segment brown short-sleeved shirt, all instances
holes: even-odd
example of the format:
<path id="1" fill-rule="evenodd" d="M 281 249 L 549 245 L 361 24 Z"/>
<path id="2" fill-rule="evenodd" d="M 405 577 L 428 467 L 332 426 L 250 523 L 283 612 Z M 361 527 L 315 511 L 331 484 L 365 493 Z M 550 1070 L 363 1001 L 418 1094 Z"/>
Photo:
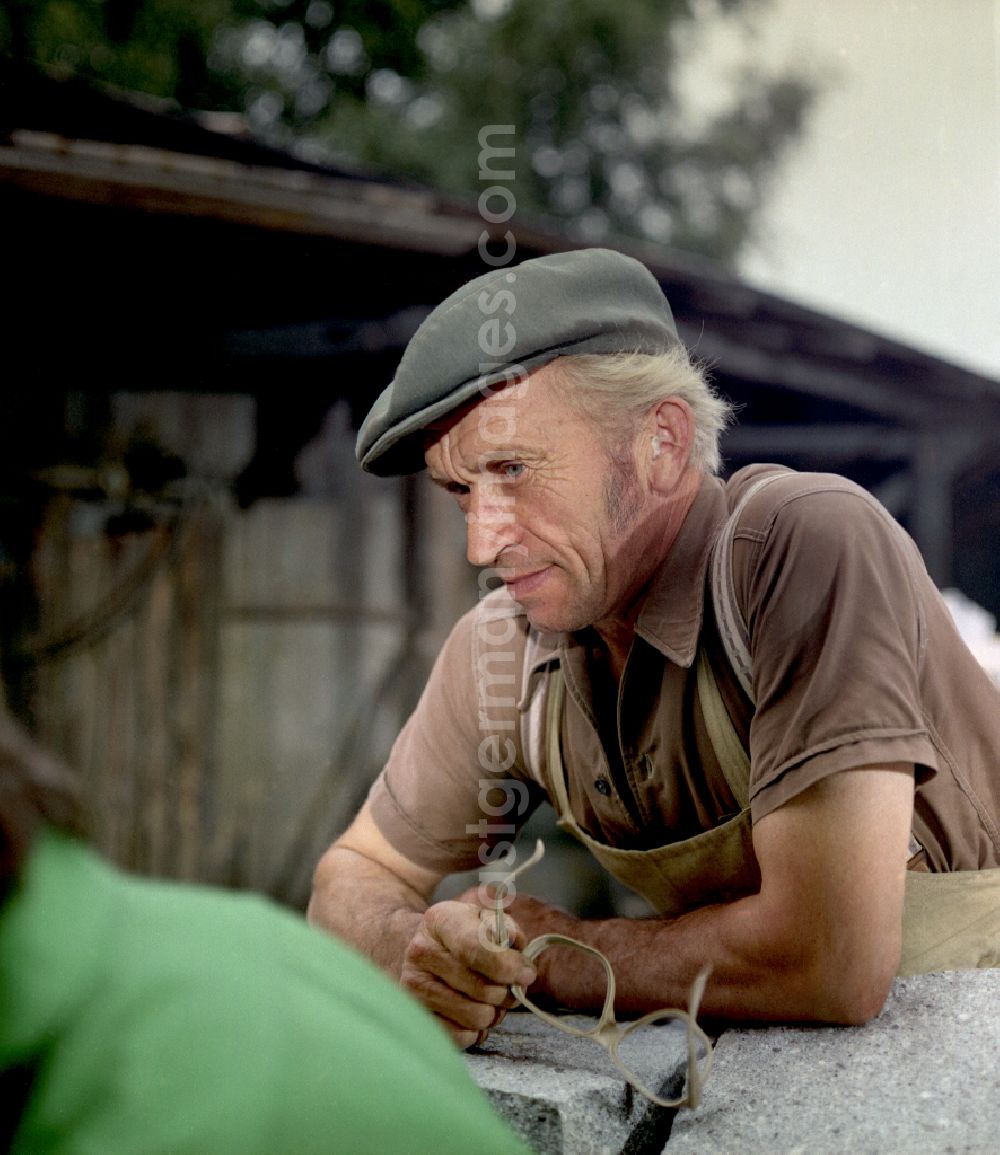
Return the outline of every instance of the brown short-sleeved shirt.
<path id="1" fill-rule="evenodd" d="M 729 512 L 755 478 L 777 466 L 751 466 L 726 483 L 706 478 L 665 561 L 651 582 L 636 625 L 636 638 L 618 688 L 602 663 L 602 649 L 592 633 L 538 635 L 502 589 L 485 598 L 457 624 L 439 656 L 419 705 L 401 733 L 370 796 L 373 815 L 384 836 L 403 854 L 423 866 L 448 872 L 484 866 L 502 852 L 543 794 L 546 672 L 556 661 L 563 666 L 568 694 L 562 725 L 563 754 L 573 815 L 589 834 L 614 846 L 641 850 L 694 835 L 738 811 L 710 741 L 698 699 L 694 658 L 704 645 L 726 706 L 751 759 L 751 815 L 755 822 L 831 773 L 880 763 L 907 762 L 917 765 L 914 830 L 934 871 L 1000 866 L 1000 692 L 964 645 L 913 544 L 865 491 L 837 475 L 788 472 L 750 499 L 740 519 L 732 552 L 737 598 L 750 635 L 755 707 L 742 692 L 719 641 L 706 580 L 711 548 Z"/>

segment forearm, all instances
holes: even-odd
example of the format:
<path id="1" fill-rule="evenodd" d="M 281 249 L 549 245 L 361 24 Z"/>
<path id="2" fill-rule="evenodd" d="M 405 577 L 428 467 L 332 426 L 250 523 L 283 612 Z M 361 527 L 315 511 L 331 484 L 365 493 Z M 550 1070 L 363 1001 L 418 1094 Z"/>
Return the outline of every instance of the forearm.
<path id="1" fill-rule="evenodd" d="M 405 953 L 428 905 L 419 893 L 387 869 L 356 850 L 336 843 L 327 852 L 317 867 L 307 917 L 311 923 L 332 932 L 364 953 L 398 981 Z"/>
<path id="2" fill-rule="evenodd" d="M 615 969 L 619 1009 L 624 1013 L 644 1012 L 664 1006 L 685 1006 L 690 983 L 704 965 L 713 969 L 701 1004 L 706 1015 L 734 1020 L 863 1023 L 879 1012 L 898 968 L 902 941 L 902 916 L 913 790 L 913 766 L 887 763 L 829 776 L 754 825 L 754 846 L 762 880 L 760 892 L 728 904 L 703 907 L 677 919 L 582 921 L 520 895 L 510 908 L 529 941 L 544 931 L 576 938 L 602 951 Z M 569 1008 L 596 1009 L 603 998 L 603 974 L 584 955 L 558 948 L 537 959 L 544 992 Z"/>
<path id="3" fill-rule="evenodd" d="M 544 932 L 562 933 L 598 948 L 609 960 L 616 976 L 616 1007 L 621 1014 L 639 1014 L 666 1006 L 685 1007 L 692 979 L 707 964 L 713 969 L 702 1003 L 703 1014 L 729 1020 L 857 1022 L 876 1014 L 885 997 L 884 966 L 871 972 L 863 966 L 854 972 L 833 932 L 817 934 L 814 926 L 807 935 L 783 924 L 759 894 L 728 904 L 702 908 L 676 919 L 582 921 L 546 906 L 531 913 L 516 902 L 512 909 L 529 938 Z M 579 952 L 557 946 L 535 960 L 540 976 L 535 991 L 570 1009 L 598 1010 L 604 998 L 604 973 L 600 963 Z"/>

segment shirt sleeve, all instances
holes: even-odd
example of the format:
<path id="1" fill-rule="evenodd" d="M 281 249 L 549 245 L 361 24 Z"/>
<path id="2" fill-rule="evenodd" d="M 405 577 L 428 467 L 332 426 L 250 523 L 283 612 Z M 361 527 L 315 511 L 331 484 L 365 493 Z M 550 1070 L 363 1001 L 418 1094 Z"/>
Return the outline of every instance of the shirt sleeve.
<path id="1" fill-rule="evenodd" d="M 523 619 L 501 612 L 487 598 L 458 622 L 439 653 L 417 707 L 398 736 L 385 766 L 368 795 L 372 816 L 384 836 L 404 856 L 427 869 L 450 873 L 474 869 L 499 857 L 538 802 L 538 795 L 523 767 L 518 709 L 524 654 Z"/>
<path id="2" fill-rule="evenodd" d="M 746 603 L 757 709 L 750 730 L 752 816 L 755 822 L 831 773 L 882 763 L 907 762 L 937 770 L 937 755 L 923 714 L 919 686 L 924 640 L 916 582 L 929 580 L 915 546 L 884 509 L 859 487 L 843 481 L 785 497 L 766 524 L 737 544 L 750 554 Z"/>

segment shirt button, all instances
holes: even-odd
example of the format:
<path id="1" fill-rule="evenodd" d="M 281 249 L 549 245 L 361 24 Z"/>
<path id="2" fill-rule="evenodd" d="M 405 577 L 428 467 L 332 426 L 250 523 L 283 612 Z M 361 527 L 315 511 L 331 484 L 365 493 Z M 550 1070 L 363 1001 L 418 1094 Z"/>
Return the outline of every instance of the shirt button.
<path id="1" fill-rule="evenodd" d="M 595 780 L 595 788 L 602 796 L 606 797 L 610 796 L 612 789 L 611 785 L 607 778 L 601 777 Z"/>

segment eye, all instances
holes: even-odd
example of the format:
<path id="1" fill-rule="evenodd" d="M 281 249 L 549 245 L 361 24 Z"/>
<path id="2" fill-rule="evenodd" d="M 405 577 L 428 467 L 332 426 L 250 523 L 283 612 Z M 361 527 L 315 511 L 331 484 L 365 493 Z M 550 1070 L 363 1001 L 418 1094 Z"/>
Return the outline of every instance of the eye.
<path id="1" fill-rule="evenodd" d="M 523 474 L 526 467 L 523 463 L 514 461 L 502 462 L 499 466 L 499 472 L 505 481 L 514 481 L 519 479 Z"/>

